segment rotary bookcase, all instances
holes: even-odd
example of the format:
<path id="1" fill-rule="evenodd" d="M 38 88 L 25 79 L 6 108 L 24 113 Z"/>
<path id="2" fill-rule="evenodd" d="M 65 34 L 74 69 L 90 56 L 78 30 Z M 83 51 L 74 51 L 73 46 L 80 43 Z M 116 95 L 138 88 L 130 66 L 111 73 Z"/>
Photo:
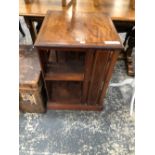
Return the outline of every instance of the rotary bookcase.
<path id="1" fill-rule="evenodd" d="M 37 48 L 39 56 L 47 92 L 48 94 L 48 98 L 47 109 L 57 109 L 80 110 L 103 110 L 103 102 L 109 82 L 110 81 L 115 64 L 120 51 L 123 47 L 119 36 L 116 31 L 111 19 L 106 15 L 99 13 L 80 13 L 61 11 L 48 11 L 44 20 L 36 41 L 34 46 Z"/>

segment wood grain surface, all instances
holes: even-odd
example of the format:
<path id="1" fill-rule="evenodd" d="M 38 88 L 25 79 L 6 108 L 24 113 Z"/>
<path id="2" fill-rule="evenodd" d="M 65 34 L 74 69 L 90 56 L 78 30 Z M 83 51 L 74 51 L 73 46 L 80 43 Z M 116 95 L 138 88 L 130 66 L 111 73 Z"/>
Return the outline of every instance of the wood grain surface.
<path id="1" fill-rule="evenodd" d="M 114 48 L 121 49 L 122 47 L 121 41 L 119 36 L 114 26 L 110 17 L 106 15 L 104 15 L 100 13 L 80 13 L 68 14 L 68 12 L 64 11 L 48 11 L 38 35 L 37 39 L 35 43 L 35 46 L 40 47 L 59 47 L 82 48 L 109 48 L 113 49 Z"/>

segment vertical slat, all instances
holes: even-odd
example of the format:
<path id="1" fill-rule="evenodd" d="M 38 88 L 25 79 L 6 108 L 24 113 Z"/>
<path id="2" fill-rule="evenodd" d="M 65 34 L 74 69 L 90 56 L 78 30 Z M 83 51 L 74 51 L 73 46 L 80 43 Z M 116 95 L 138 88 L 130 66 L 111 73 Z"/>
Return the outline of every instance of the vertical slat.
<path id="1" fill-rule="evenodd" d="M 101 104 L 102 106 L 102 102 L 100 102 L 100 98 L 102 91 L 104 84 L 105 86 L 107 74 L 109 67 L 111 64 L 112 57 L 113 53 L 113 51 L 107 51 L 108 54 L 105 60 L 104 68 L 103 69 L 101 75 L 102 73 L 102 84 L 99 91 L 97 98 L 97 104 Z"/>
<path id="2" fill-rule="evenodd" d="M 110 52 L 102 51 L 96 51 L 94 61 L 92 75 L 91 79 L 90 86 L 88 94 L 88 103 L 93 104 L 97 104 L 99 93 L 101 89 L 103 76 L 107 76 L 104 73 L 104 69 L 106 66 Z"/>
<path id="3" fill-rule="evenodd" d="M 94 51 L 90 50 L 91 51 L 86 52 L 85 63 L 85 68 L 84 77 L 83 88 L 82 99 L 82 103 L 85 103 L 87 99 L 89 85 L 91 74 L 93 62 L 94 55 Z"/>
<path id="4" fill-rule="evenodd" d="M 105 82 L 104 83 L 101 93 L 99 100 L 99 104 L 102 104 L 103 102 L 103 98 L 105 97 L 107 88 L 108 88 L 109 83 L 112 76 L 112 73 L 118 57 L 119 55 L 119 51 L 114 51 L 112 54 L 109 64 L 109 65 L 106 70 L 107 70 L 106 73 L 106 77 L 104 79 Z"/>

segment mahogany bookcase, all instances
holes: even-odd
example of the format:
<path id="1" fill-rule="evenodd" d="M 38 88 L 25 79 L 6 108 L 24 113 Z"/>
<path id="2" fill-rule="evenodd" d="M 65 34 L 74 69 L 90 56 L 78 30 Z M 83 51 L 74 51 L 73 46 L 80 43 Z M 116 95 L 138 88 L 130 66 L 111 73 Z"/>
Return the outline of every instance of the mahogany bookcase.
<path id="1" fill-rule="evenodd" d="M 108 85 L 111 78 L 114 67 L 118 56 L 123 47 L 119 36 L 117 33 L 110 17 L 106 15 L 99 13 L 80 13 L 74 12 L 70 13 L 63 11 L 48 11 L 43 22 L 42 26 L 36 39 L 35 46 L 38 50 L 39 57 L 42 70 L 48 95 L 47 109 L 85 110 L 98 110 L 98 111 L 103 109 L 103 100 L 105 96 Z"/>

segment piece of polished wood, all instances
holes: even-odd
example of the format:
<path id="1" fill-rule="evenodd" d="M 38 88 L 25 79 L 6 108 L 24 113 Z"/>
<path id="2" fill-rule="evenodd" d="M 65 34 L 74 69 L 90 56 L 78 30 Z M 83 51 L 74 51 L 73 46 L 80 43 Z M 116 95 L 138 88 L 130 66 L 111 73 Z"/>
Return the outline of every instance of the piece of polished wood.
<path id="1" fill-rule="evenodd" d="M 68 12 L 71 13 L 73 8 L 75 12 L 100 12 L 108 14 L 113 20 L 130 21 L 134 21 L 135 19 L 135 10 L 131 7 L 130 0 L 77 0 L 73 0 L 73 2 L 72 4 L 74 7 L 71 6 L 71 8 L 65 7 L 62 4 L 62 0 L 33 0 L 26 2 L 26 0 L 19 0 L 19 15 L 22 16 L 30 16 L 43 17 L 45 16 L 47 11 L 49 10 L 58 11 L 62 11 L 68 9 Z"/>
<path id="2" fill-rule="evenodd" d="M 36 41 L 35 44 L 36 47 L 44 47 L 44 46 L 52 48 L 58 48 L 56 47 L 63 48 L 67 47 L 74 48 L 107 48 L 113 48 L 122 49 L 121 41 L 119 36 L 109 16 L 101 14 L 102 13 L 81 13 L 69 14 L 65 11 L 48 11 L 41 28 Z"/>
<path id="3" fill-rule="evenodd" d="M 48 94 L 48 109 L 56 109 L 89 110 L 103 110 L 103 103 L 100 102 L 103 98 L 107 88 L 107 86 L 111 77 L 113 68 L 117 58 L 112 56 L 119 53 L 123 48 L 120 38 L 116 30 L 110 17 L 101 13 L 77 13 L 70 14 L 66 11 L 48 11 L 38 35 L 34 46 L 38 49 L 40 60 Z"/>

